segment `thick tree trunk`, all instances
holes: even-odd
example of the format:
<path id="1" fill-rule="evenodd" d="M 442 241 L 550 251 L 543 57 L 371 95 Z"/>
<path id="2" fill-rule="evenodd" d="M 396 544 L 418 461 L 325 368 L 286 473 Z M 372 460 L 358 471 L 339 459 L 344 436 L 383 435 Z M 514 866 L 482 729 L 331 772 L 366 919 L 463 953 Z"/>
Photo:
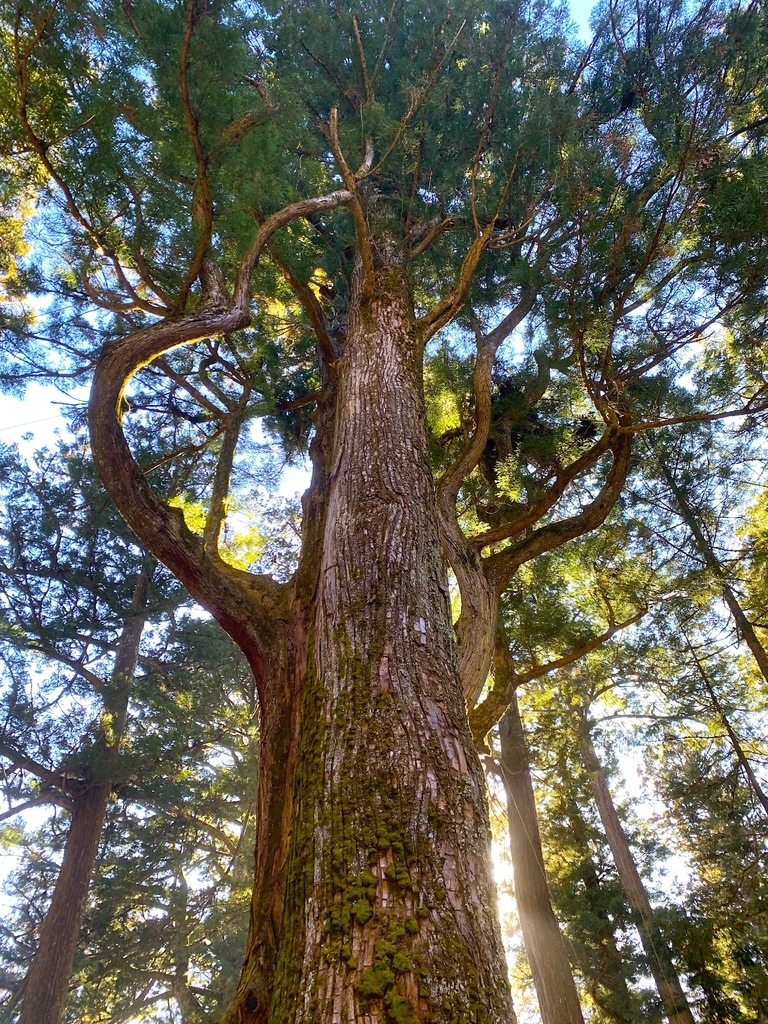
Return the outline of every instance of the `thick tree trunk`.
<path id="1" fill-rule="evenodd" d="M 514 876 L 516 902 L 526 951 L 531 967 L 543 1024 L 583 1024 L 583 1017 L 566 950 L 552 906 L 546 877 L 526 740 L 516 695 L 514 693 L 510 708 L 500 722 L 501 766 L 508 812 L 510 847 Z"/>
<path id="2" fill-rule="evenodd" d="M 130 684 L 135 670 L 144 623 L 144 617 L 139 613 L 126 621 L 120 640 L 111 679 L 105 688 L 103 731 L 96 745 L 94 769 L 88 779 L 79 782 L 62 861 L 50 905 L 41 925 L 38 947 L 25 981 L 25 993 L 18 1024 L 58 1024 L 68 992 L 76 950 L 98 847 L 112 788 L 112 776 L 126 722 Z M 137 602 L 143 604 L 147 580 L 142 577 L 136 592 Z"/>
<path id="3" fill-rule="evenodd" d="M 651 973 L 670 1024 L 694 1024 L 694 1019 L 673 963 L 671 953 L 660 929 L 635 863 L 629 844 L 613 802 L 608 785 L 596 754 L 586 722 L 582 722 L 579 735 L 579 744 L 590 785 L 627 901 L 633 912 Z"/>
<path id="4" fill-rule="evenodd" d="M 268 1014 L 261 1002 L 271 986 L 250 950 L 239 994 L 226 1021 L 317 1024 L 447 1021 L 508 1024 L 514 1020 L 497 917 L 483 774 L 471 740 L 458 673 L 444 562 L 440 549 L 422 395 L 421 356 L 405 273 L 393 260 L 377 268 L 375 296 L 362 298 L 360 275 L 355 278 L 344 354 L 337 362 L 333 421 L 329 425 L 329 473 L 317 473 L 313 488 L 325 487 L 317 565 L 296 592 L 292 656 L 302 692 L 298 748 L 293 747 L 296 687 L 287 684 L 279 728 L 285 739 L 261 755 L 272 763 L 259 774 L 264 787 L 282 762 L 295 767 L 288 863 L 281 867 L 287 836 L 285 817 L 271 829 L 272 859 L 285 884 L 259 886 L 268 897 L 277 962 Z M 278 814 L 273 796 L 265 793 L 262 815 Z M 264 940 L 264 925 L 254 920 L 252 943 Z"/>

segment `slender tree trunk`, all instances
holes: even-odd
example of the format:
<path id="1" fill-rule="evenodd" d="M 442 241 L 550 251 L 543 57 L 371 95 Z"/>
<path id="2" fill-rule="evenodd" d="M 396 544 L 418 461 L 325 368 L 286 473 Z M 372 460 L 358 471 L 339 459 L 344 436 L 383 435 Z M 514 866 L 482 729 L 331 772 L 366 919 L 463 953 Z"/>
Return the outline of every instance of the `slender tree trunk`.
<path id="1" fill-rule="evenodd" d="M 768 815 L 768 797 L 759 782 L 737 735 L 730 722 L 701 660 L 697 657 L 691 644 L 686 637 L 686 642 L 689 652 L 695 663 L 700 677 L 710 698 L 712 705 L 728 736 L 737 759 L 745 775 L 749 786 L 765 811 Z"/>
<path id="2" fill-rule="evenodd" d="M 114 769 L 126 723 L 130 684 L 134 674 L 145 620 L 138 610 L 125 624 L 119 643 L 112 676 L 105 688 L 103 728 L 95 749 L 94 768 L 89 778 L 79 782 L 61 866 L 48 910 L 41 925 L 38 947 L 25 981 L 25 992 L 18 1024 L 58 1024 L 68 992 L 76 950 L 85 910 L 87 898 L 112 787 Z M 135 606 L 143 606 L 148 579 L 143 574 L 135 594 Z"/>
<path id="3" fill-rule="evenodd" d="M 374 296 L 361 295 L 361 275 L 355 274 L 344 354 L 337 362 L 332 421 L 328 425 L 328 473 L 317 472 L 316 486 L 325 486 L 316 569 L 295 592 L 293 644 L 302 695 L 298 747 L 293 746 L 297 686 L 285 685 L 288 704 L 279 717 L 289 767 L 295 763 L 287 862 L 282 866 L 287 832 L 276 824 L 273 861 L 283 873 L 277 900 L 273 886 L 270 905 L 277 955 L 268 1014 L 260 1002 L 269 989 L 250 950 L 237 999 L 226 1015 L 225 1021 L 312 1024 L 443 1021 L 507 1024 L 514 1022 L 489 861 L 490 836 L 482 771 L 471 739 L 457 667 L 445 567 L 440 547 L 422 394 L 421 359 L 405 272 L 392 258 L 377 267 Z M 263 940 L 263 925 L 254 920 L 252 943 Z M 270 771 L 264 769 L 259 780 L 268 787 Z M 268 750 L 274 771 L 281 761 Z M 266 794 L 265 815 L 275 800 Z"/>
<path id="4" fill-rule="evenodd" d="M 684 491 L 668 468 L 661 464 L 661 473 L 672 491 L 676 501 L 679 513 L 692 535 L 696 548 L 709 569 L 713 571 L 719 583 L 723 598 L 733 617 L 739 634 L 744 640 L 753 655 L 763 677 L 768 683 L 768 653 L 759 640 L 752 624 L 743 610 L 733 589 L 730 585 L 726 571 L 715 554 L 713 548 L 691 506 Z"/>
<path id="5" fill-rule="evenodd" d="M 632 911 L 658 992 L 670 1024 L 694 1024 L 694 1019 L 673 963 L 671 953 L 660 929 L 635 863 L 629 844 L 613 802 L 608 785 L 596 754 L 586 721 L 582 721 L 579 736 L 580 750 L 591 788 L 626 898 Z"/>
<path id="6" fill-rule="evenodd" d="M 583 1024 L 583 1017 L 566 950 L 552 906 L 546 877 L 529 762 L 528 750 L 516 695 L 514 693 L 510 707 L 500 723 L 501 768 L 507 803 L 511 854 L 513 866 L 516 899 L 525 948 L 531 967 L 543 1024 Z"/>
<path id="7" fill-rule="evenodd" d="M 597 965 L 586 956 L 581 964 L 586 990 L 599 1008 L 617 1024 L 636 1024 L 638 1010 L 636 997 L 631 993 L 627 981 L 625 962 L 617 945 L 613 925 L 606 909 L 606 898 L 603 885 L 591 854 L 585 821 L 577 804 L 569 798 L 566 811 L 573 843 L 580 855 L 580 866 L 579 873 L 585 889 L 587 911 L 591 918 L 598 922 L 597 927 L 590 927 L 589 938 L 599 950 L 599 960 Z"/>
<path id="8" fill-rule="evenodd" d="M 171 990 L 184 1024 L 208 1024 L 209 1018 L 204 1012 L 197 998 L 191 989 L 189 976 L 190 954 L 189 944 L 190 926 L 188 910 L 188 885 L 182 869 L 177 872 L 177 885 L 172 894 L 168 910 L 168 917 L 173 927 L 174 938 L 176 945 L 171 986 Z"/>

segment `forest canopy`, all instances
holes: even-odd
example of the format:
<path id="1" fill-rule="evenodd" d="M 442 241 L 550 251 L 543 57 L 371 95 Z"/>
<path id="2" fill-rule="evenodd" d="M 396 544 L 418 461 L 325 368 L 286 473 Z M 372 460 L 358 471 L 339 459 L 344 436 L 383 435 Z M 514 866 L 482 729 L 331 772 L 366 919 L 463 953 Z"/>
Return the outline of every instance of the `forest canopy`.
<path id="1" fill-rule="evenodd" d="M 69 425 L 53 446 L 0 448 L 0 750 L 4 790 L 0 838 L 16 864 L 7 881 L 10 921 L 0 929 L 0 1019 L 30 1024 L 185 1021 L 230 1024 L 505 1024 L 515 1020 L 509 978 L 522 1018 L 551 1023 L 757 1024 L 768 1015 L 765 859 L 766 825 L 765 454 L 768 233 L 768 21 L 759 2 L 601 1 L 582 40 L 563 5 L 545 0 L 372 0 L 367 4 L 209 0 L 1 0 L 0 133 L 0 387 L 13 397 L 40 383 L 70 395 Z M 518 924 L 500 926 L 490 833 L 508 850 Z M 293 497 L 286 470 L 302 473 L 304 494 Z"/>

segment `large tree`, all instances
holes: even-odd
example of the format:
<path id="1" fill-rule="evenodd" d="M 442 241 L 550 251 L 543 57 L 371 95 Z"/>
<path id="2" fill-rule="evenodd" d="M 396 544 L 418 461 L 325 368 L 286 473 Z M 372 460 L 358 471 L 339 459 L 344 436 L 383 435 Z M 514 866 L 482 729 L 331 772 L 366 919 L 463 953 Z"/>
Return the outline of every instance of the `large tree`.
<path id="1" fill-rule="evenodd" d="M 763 17 L 757 6 L 610 3 L 598 13 L 592 46 L 576 46 L 560 12 L 546 3 L 476 3 L 264 4 L 211 2 L 4 4 L 12 59 L 2 88 L 9 142 L 49 184 L 42 230 L 59 251 L 58 303 L 50 309 L 65 372 L 79 372 L 105 334 L 111 339 L 96 362 L 90 409 L 92 453 L 105 486 L 133 530 L 238 643 L 254 671 L 261 713 L 255 876 L 246 962 L 227 1024 L 294 1021 L 501 1022 L 513 1019 L 490 873 L 484 782 L 465 711 L 478 702 L 491 666 L 499 599 L 523 565 L 602 524 L 622 492 L 636 434 L 665 422 L 757 408 L 761 381 L 734 382 L 726 401 L 676 381 L 684 355 L 706 341 L 718 350 L 717 324 L 762 304 L 766 265 L 759 238 L 761 152 L 756 142 L 764 122 L 761 65 L 742 44 L 758 46 Z M 267 573 L 271 563 L 236 565 L 227 541 L 234 505 L 246 508 L 237 443 L 255 414 L 293 449 L 307 441 L 310 405 L 312 480 L 304 497 L 300 549 L 294 572 Z M 165 499 L 147 426 L 163 415 L 197 425 L 208 452 L 181 508 Z M 754 208 L 750 218 L 730 200 L 736 176 Z M 457 580 L 461 609 L 453 628 L 446 567 Z M 133 380 L 156 394 L 154 402 L 132 402 Z"/>

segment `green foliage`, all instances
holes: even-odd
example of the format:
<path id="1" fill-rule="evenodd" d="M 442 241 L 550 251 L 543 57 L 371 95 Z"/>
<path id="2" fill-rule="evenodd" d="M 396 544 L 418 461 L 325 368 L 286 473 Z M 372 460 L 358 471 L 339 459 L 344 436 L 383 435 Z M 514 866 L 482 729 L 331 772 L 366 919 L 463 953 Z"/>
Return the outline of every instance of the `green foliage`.
<path id="1" fill-rule="evenodd" d="M 478 425 L 477 353 L 512 308 L 531 297 L 525 320 L 500 343 L 491 375 L 489 436 L 458 488 L 459 523 L 479 554 L 503 557 L 550 530 L 551 544 L 523 559 L 505 592 L 500 623 L 519 674 L 562 660 L 650 608 L 644 623 L 617 648 L 593 653 L 586 676 L 530 677 L 525 699 L 553 891 L 593 1020 L 656 1020 L 659 1008 L 642 993 L 644 969 L 573 751 L 575 710 L 592 702 L 595 714 L 653 716 L 666 724 L 615 745 L 648 762 L 666 806 L 672 844 L 689 851 L 694 879 L 666 925 L 707 1020 L 758 1021 L 764 995 L 764 892 L 754 869 L 764 831 L 687 651 L 668 624 L 673 612 L 697 649 L 725 631 L 717 572 L 701 561 L 670 501 L 659 466 L 671 464 L 757 628 L 765 620 L 763 498 L 761 421 L 767 383 L 766 14 L 759 4 L 602 2 L 594 13 L 595 38 L 589 49 L 574 42 L 563 10 L 553 3 L 374 1 L 356 10 L 335 3 L 114 0 L 57 4 L 2 0 L 0 24 L 8 60 L 0 71 L 0 328 L 0 385 L 20 392 L 28 379 L 84 380 L 103 344 L 199 304 L 201 259 L 215 260 L 229 288 L 260 223 L 286 204 L 342 187 L 330 124 L 337 110 L 339 148 L 354 172 L 371 146 L 374 165 L 359 181 L 357 195 L 373 249 L 393 247 L 406 263 L 415 309 L 422 314 L 451 293 L 468 252 L 485 229 L 489 240 L 449 324 L 425 349 L 424 390 L 436 478 L 461 459 Z M 69 1018 L 89 1022 L 134 1013 L 154 1021 L 171 976 L 192 977 L 190 1021 L 205 1018 L 234 983 L 239 910 L 246 898 L 241 861 L 254 741 L 252 684 L 217 631 L 198 616 L 164 570 L 154 569 L 150 616 L 80 960 Z M 157 496 L 183 509 L 190 529 L 204 535 L 230 440 L 233 468 L 222 507 L 221 552 L 230 565 L 287 579 L 295 568 L 300 518 L 296 505 L 273 496 L 284 464 L 302 464 L 343 343 L 359 240 L 348 208 L 292 222 L 273 238 L 253 277 L 249 328 L 170 353 L 140 371 L 129 388 L 122 422 L 138 463 Z M 3 451 L 2 616 L 4 729 L 47 770 L 94 771 L 94 735 L 107 725 L 91 674 L 105 673 L 145 555 L 124 530 L 87 469 L 79 442 L 28 467 Z M 59 811 L 39 831 L 3 833 L 28 852 L 13 884 L 37 898 L 17 901 L 20 935 L 34 935 L 68 821 Z M 746 714 L 765 715 L 765 686 L 741 651 L 731 672 L 717 668 L 717 692 L 760 766 L 765 740 Z M 617 460 L 601 442 L 613 430 L 635 438 L 626 491 L 588 537 L 567 534 L 604 491 Z M 398 952 L 362 974 L 360 993 L 383 1001 L 388 1020 L 407 1021 L 409 1010 L 394 990 Z M 673 424 L 741 407 L 753 415 L 735 430 Z M 5 779 L 12 802 L 44 796 L 32 775 L 16 764 Z M 632 825 L 653 877 L 657 835 Z M 27 954 L 9 939 L 4 954 L 17 976 Z M 372 910 L 361 898 L 347 911 L 363 926 Z"/>
<path id="2" fill-rule="evenodd" d="M 130 709 L 116 764 L 109 765 L 114 791 L 86 913 L 66 1020 L 93 1021 L 140 1010 L 153 1020 L 168 1019 L 160 999 L 186 997 L 199 1008 L 184 1019 L 206 1021 L 212 1006 L 234 989 L 242 951 L 249 893 L 249 849 L 257 736 L 252 676 L 226 637 L 213 624 L 193 612 L 183 591 L 163 572 L 154 567 L 139 666 L 130 687 Z M 26 970 L 54 883 L 69 824 L 69 813 L 60 809 L 76 786 L 100 775 L 98 735 L 115 727 L 106 705 L 113 652 L 133 600 L 137 577 L 151 565 L 97 485 L 76 441 L 54 453 L 40 452 L 29 466 L 11 448 L 3 451 L 3 512 L 0 551 L 0 696 L 4 795 L 11 809 L 39 804 L 37 825 L 19 815 L 4 827 L 4 841 L 18 865 L 5 887 L 12 907 L 0 950 L 7 1019 L 13 1019 L 14 993 Z"/>

